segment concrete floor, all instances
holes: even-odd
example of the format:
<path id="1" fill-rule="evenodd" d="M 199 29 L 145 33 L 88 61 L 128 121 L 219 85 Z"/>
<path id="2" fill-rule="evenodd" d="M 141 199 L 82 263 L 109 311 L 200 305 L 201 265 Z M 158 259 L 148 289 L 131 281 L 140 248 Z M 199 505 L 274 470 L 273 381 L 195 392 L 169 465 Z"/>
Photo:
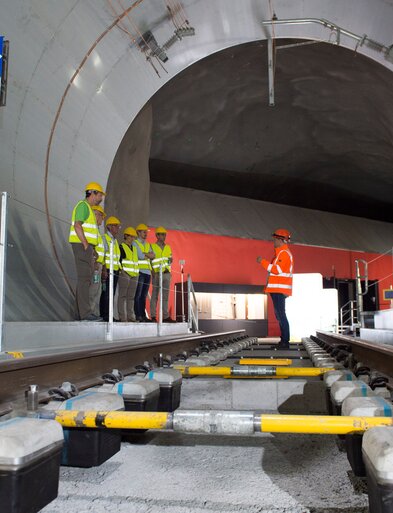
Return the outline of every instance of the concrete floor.
<path id="1" fill-rule="evenodd" d="M 59 497 L 44 509 L 44 513 L 56 513 L 70 511 L 102 513 L 106 512 L 131 513 L 207 513 L 211 512 L 290 513 L 367 513 L 367 495 L 355 492 L 348 475 L 350 468 L 344 453 L 339 452 L 334 437 L 313 435 L 260 434 L 253 437 L 228 437 L 204 435 L 189 435 L 161 432 L 144 434 L 134 443 L 124 443 L 120 452 L 100 467 L 88 469 L 62 468 L 59 493 Z"/>
<path id="2" fill-rule="evenodd" d="M 44 513 L 61 513 L 68 511 L 103 513 L 207 513 L 214 512 L 233 513 L 237 512 L 262 513 L 367 513 L 369 500 L 359 487 L 359 482 L 352 484 L 350 467 L 345 454 L 339 451 L 335 436 L 278 434 L 261 433 L 251 437 L 198 435 L 151 431 L 134 437 L 131 443 L 122 443 L 121 451 L 100 467 L 88 469 L 61 468 L 59 497 L 44 509 Z M 234 409 L 303 413 L 308 409 L 323 410 L 324 389 L 320 380 L 233 380 L 196 378 L 183 381 L 181 408 Z"/>

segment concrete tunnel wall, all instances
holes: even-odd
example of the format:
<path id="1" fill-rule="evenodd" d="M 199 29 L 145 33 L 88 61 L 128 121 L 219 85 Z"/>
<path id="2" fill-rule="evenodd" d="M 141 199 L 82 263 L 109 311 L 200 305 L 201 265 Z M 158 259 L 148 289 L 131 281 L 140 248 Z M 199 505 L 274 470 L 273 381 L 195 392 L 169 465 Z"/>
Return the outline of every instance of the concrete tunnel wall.
<path id="1" fill-rule="evenodd" d="M 73 319 L 74 304 L 70 288 L 75 287 L 75 274 L 72 255 L 67 241 L 71 211 L 88 181 L 95 180 L 102 183 L 111 192 L 106 204 L 114 209 L 119 208 L 118 216 L 130 213 L 129 206 L 123 197 L 127 192 L 113 167 L 113 180 L 108 178 L 112 163 L 124 134 L 140 110 L 160 87 L 187 66 L 212 53 L 230 46 L 266 38 L 270 31 L 261 27 L 260 20 L 271 18 L 268 6 L 252 0 L 240 2 L 233 0 L 212 2 L 208 0 L 188 0 L 183 2 L 190 22 L 196 29 L 196 35 L 183 40 L 170 49 L 166 71 L 159 78 L 146 62 L 145 57 L 130 42 L 126 34 L 114 26 L 95 48 L 70 86 L 70 80 L 94 43 L 113 22 L 114 17 L 105 1 L 71 0 L 67 2 L 46 3 L 23 0 L 1 0 L 0 33 L 10 40 L 10 56 L 7 107 L 0 109 L 1 170 L 0 187 L 9 193 L 9 239 L 6 290 L 6 320 L 52 320 Z M 297 2 L 279 2 L 279 18 L 310 17 L 326 18 L 358 34 L 367 33 L 370 37 L 390 45 L 393 8 L 391 3 L 381 0 L 352 0 L 347 2 L 315 0 L 304 0 Z M 164 1 L 144 2 L 131 13 L 137 25 L 152 29 L 158 41 L 166 41 L 173 33 L 172 22 L 167 18 Z M 311 26 L 305 27 L 276 27 L 276 37 L 327 39 L 323 27 Z M 144 198 L 131 213 L 144 217 L 148 211 L 148 182 L 145 178 L 140 197 Z M 391 69 L 392 65 L 379 54 L 364 46 L 357 50 Z M 353 49 L 353 42 L 342 38 L 342 45 Z M 148 141 L 143 151 L 148 151 Z"/>

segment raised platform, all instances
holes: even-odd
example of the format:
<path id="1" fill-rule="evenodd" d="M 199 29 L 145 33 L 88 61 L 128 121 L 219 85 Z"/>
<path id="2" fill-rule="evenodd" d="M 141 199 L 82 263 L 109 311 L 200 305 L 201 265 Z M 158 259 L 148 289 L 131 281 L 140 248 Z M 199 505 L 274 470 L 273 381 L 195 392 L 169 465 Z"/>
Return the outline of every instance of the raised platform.
<path id="1" fill-rule="evenodd" d="M 5 322 L 4 327 L 4 338 L 1 351 L 31 351 L 43 349 L 47 350 L 65 348 L 69 349 L 77 347 L 81 348 L 85 346 L 103 344 L 132 339 L 140 343 L 142 339 L 156 337 L 181 336 L 189 333 L 187 323 L 164 323 L 160 326 L 156 323 L 123 323 L 117 322 L 113 324 L 113 337 L 111 341 L 108 337 L 109 324 L 102 322 Z"/>
<path id="2" fill-rule="evenodd" d="M 367 341 L 374 342 L 381 344 L 393 345 L 393 329 L 376 329 L 360 328 L 360 338 Z"/>

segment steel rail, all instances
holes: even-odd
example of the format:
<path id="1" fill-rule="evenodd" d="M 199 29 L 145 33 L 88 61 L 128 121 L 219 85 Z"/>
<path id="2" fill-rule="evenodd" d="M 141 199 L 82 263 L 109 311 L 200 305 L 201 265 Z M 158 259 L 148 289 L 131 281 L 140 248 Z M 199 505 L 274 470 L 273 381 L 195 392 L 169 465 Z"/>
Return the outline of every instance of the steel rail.
<path id="1" fill-rule="evenodd" d="M 371 368 L 385 374 L 393 379 L 393 344 L 392 346 L 385 344 L 378 344 L 349 336 L 345 335 L 322 331 L 317 331 L 316 334 L 317 338 L 327 343 L 342 343 L 349 344 L 357 361 L 362 362 Z"/>
<path id="2" fill-rule="evenodd" d="M 25 394 L 31 384 L 39 385 L 39 399 L 43 400 L 48 397 L 48 389 L 59 386 L 64 381 L 72 382 L 77 388 L 82 389 L 102 383 L 101 376 L 115 368 L 119 370 L 125 375 L 135 372 L 135 365 L 141 364 L 146 360 L 152 362 L 160 353 L 174 355 L 183 351 L 188 351 L 198 346 L 201 342 L 219 337 L 229 337 L 245 334 L 244 330 L 233 331 L 203 335 L 194 334 L 181 337 L 177 336 L 165 337 L 148 341 L 141 339 L 139 341 L 125 340 L 119 342 L 103 343 L 82 349 L 58 353 L 50 353 L 9 360 L 0 361 L 0 412 L 12 409 L 23 408 L 25 403 Z"/>

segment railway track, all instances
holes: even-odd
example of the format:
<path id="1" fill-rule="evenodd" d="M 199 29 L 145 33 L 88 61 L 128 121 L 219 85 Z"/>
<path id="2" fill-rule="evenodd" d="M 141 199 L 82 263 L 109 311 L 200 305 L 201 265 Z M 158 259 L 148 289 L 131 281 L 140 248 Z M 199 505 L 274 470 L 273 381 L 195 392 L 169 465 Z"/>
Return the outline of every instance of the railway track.
<path id="1" fill-rule="evenodd" d="M 354 359 L 358 362 L 362 362 L 370 368 L 389 377 L 391 386 L 393 383 L 393 347 L 385 344 L 378 345 L 374 343 L 344 335 L 336 334 L 323 331 L 317 331 L 316 336 L 318 339 L 328 344 L 336 345 L 337 344 L 342 344 L 350 346 Z"/>
<path id="2" fill-rule="evenodd" d="M 103 383 L 101 376 L 115 368 L 125 375 L 135 372 L 135 365 L 141 364 L 145 361 L 154 362 L 160 354 L 173 356 L 184 351 L 190 351 L 203 342 L 208 342 L 218 338 L 235 337 L 244 335 L 244 330 L 235 331 L 204 335 L 190 335 L 182 337 L 166 337 L 159 340 L 147 341 L 126 341 L 95 345 L 82 349 L 27 356 L 23 358 L 13 359 L 0 361 L 0 414 L 8 413 L 15 409 L 24 408 L 25 402 L 25 394 L 31 384 L 39 385 L 39 400 L 45 400 L 48 396 L 48 390 L 66 381 L 73 383 L 79 390 Z"/>

